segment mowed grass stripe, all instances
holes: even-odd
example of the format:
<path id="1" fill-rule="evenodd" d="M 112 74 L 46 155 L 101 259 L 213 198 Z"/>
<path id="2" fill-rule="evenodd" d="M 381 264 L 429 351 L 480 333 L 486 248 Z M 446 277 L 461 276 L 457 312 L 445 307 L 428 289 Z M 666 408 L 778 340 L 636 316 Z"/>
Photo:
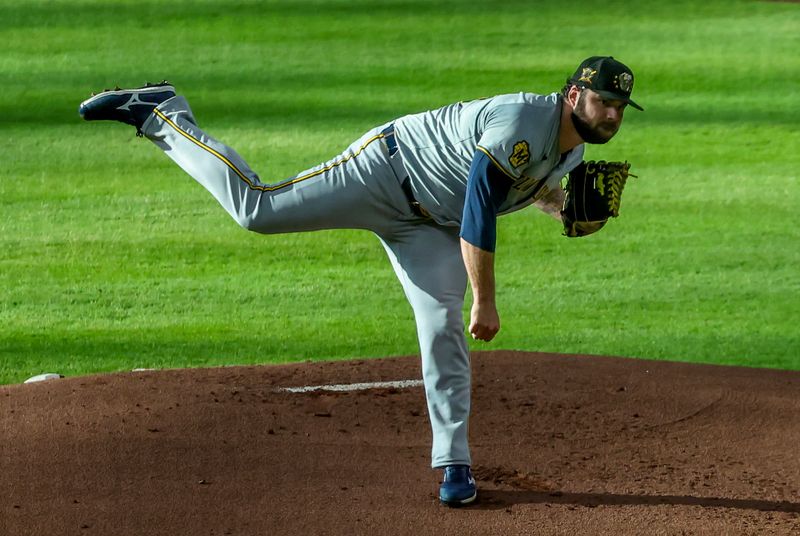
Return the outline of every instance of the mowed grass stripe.
<path id="1" fill-rule="evenodd" d="M 580 60 L 591 54 L 612 54 L 631 65 L 637 75 L 635 95 L 647 112 L 629 110 L 621 134 L 607 146 L 588 147 L 587 158 L 628 159 L 639 178 L 629 181 L 619 218 L 594 237 L 568 241 L 550 218 L 531 209 L 501 219 L 497 265 L 502 331 L 493 344 L 472 343 L 476 349 L 501 348 L 618 355 L 799 369 L 796 296 L 800 290 L 800 235 L 791 223 L 799 207 L 797 84 L 786 74 L 800 71 L 796 32 L 800 18 L 796 4 L 761 2 L 666 2 L 657 6 L 615 1 L 600 12 L 582 1 L 566 11 L 559 2 L 480 4 L 468 2 L 204 2 L 12 1 L 0 5 L 4 94 L 0 107 L 5 169 L 0 181 L 0 383 L 17 382 L 44 371 L 78 374 L 146 367 L 207 366 L 408 354 L 417 352 L 412 315 L 378 241 L 366 231 L 339 231 L 265 237 L 241 231 L 204 190 L 125 125 L 81 123 L 76 107 L 93 89 L 168 79 L 188 98 L 202 128 L 237 149 L 262 177 L 289 177 L 337 154 L 366 130 L 402 114 L 507 91 L 557 91 Z M 576 22 L 574 12 L 593 12 L 593 31 Z"/>

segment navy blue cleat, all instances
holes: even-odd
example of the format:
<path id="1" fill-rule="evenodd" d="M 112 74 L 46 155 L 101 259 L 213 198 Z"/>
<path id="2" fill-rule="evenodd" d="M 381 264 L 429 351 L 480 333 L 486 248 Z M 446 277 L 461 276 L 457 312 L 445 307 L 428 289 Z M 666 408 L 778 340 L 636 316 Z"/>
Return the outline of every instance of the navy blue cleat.
<path id="1" fill-rule="evenodd" d="M 139 88 L 127 89 L 116 88 L 112 90 L 107 89 L 91 97 L 80 104 L 79 113 L 86 121 L 107 120 L 118 121 L 135 126 L 137 130 L 137 135 L 142 136 L 141 128 L 156 106 L 176 95 L 174 87 L 164 80 L 161 84 L 147 84 Z"/>
<path id="2" fill-rule="evenodd" d="M 439 498 L 442 503 L 450 507 L 457 507 L 466 505 L 471 503 L 476 500 L 477 495 L 476 484 L 470 467 L 466 465 L 452 465 L 444 468 L 444 478 L 439 491 Z"/>

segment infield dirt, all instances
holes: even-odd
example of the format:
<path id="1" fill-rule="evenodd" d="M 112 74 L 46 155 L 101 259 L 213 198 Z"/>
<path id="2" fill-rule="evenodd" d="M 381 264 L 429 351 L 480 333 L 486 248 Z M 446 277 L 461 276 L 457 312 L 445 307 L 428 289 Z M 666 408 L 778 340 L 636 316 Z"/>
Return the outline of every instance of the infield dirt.
<path id="1" fill-rule="evenodd" d="M 470 434 L 480 502 L 458 511 L 437 504 L 439 472 L 429 469 L 430 432 L 422 387 L 298 393 L 282 392 L 283 387 L 419 379 L 420 371 L 417 357 L 272 366 L 139 372 L 64 379 L 0 388 L 0 535 L 127 535 L 396 534 L 400 535 L 497 534 L 665 534 L 800 534 L 800 372 L 699 365 L 618 358 L 497 351 L 473 353 L 473 414 Z"/>

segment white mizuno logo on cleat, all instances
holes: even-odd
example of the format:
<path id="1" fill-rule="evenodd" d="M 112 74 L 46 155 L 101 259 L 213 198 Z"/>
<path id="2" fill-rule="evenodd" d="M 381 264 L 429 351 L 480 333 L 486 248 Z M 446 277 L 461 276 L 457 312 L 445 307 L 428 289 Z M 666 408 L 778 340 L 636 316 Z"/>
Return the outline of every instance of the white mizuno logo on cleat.
<path id="1" fill-rule="evenodd" d="M 139 100 L 138 94 L 134 93 L 126 103 L 121 106 L 117 107 L 118 110 L 125 110 L 130 111 L 130 107 L 133 105 L 147 105 L 154 106 L 154 103 L 150 103 Z"/>

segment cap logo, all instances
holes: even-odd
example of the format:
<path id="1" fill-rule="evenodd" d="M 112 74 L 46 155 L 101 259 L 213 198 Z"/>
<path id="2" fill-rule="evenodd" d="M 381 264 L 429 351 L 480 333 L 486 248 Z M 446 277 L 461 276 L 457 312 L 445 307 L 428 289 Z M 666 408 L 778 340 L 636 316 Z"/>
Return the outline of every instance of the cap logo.
<path id="1" fill-rule="evenodd" d="M 626 93 L 630 93 L 632 89 L 633 85 L 633 78 L 631 74 L 626 72 L 622 72 L 618 77 L 619 88 Z"/>
<path id="2" fill-rule="evenodd" d="M 578 81 L 581 82 L 585 82 L 591 85 L 593 76 L 597 73 L 597 71 L 588 67 L 582 69 L 582 73 Z"/>
<path id="3" fill-rule="evenodd" d="M 524 140 L 514 143 L 512 155 L 508 158 L 512 166 L 516 168 L 528 163 L 530 160 L 530 151 L 528 142 Z"/>

